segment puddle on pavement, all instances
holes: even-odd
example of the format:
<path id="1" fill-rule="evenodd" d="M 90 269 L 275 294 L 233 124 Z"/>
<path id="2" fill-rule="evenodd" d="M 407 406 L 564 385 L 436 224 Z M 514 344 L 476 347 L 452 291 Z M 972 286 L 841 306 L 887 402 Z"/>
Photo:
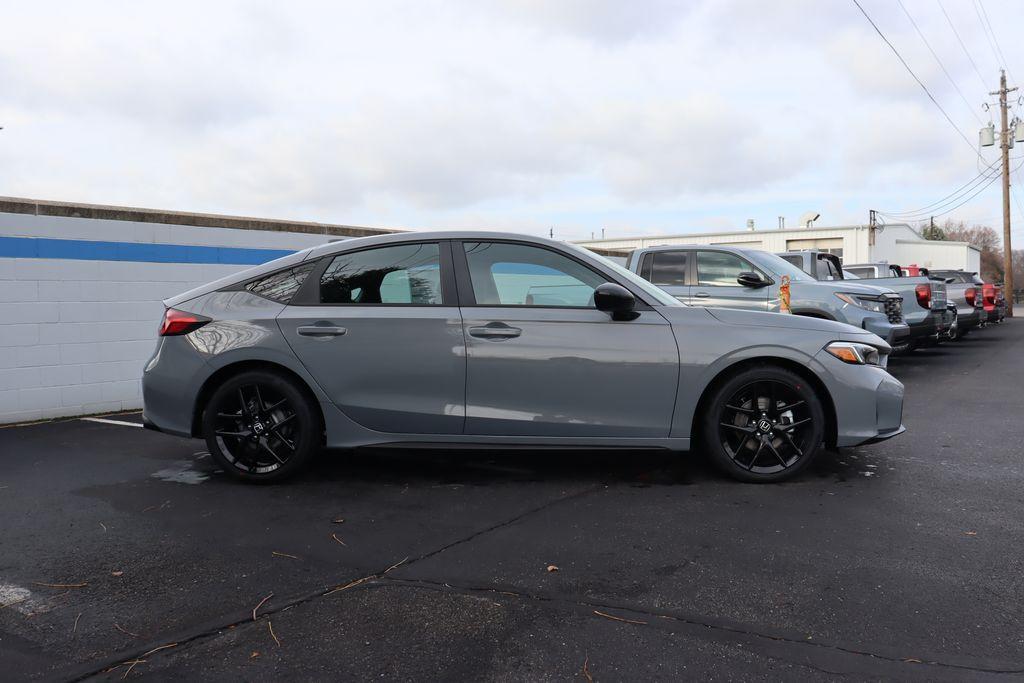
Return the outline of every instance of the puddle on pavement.
<path id="1" fill-rule="evenodd" d="M 209 473 L 193 469 L 193 461 L 187 460 L 183 460 L 172 463 L 169 467 L 160 470 L 151 474 L 151 477 L 169 482 L 187 484 L 200 484 L 208 480 L 210 477 Z"/>

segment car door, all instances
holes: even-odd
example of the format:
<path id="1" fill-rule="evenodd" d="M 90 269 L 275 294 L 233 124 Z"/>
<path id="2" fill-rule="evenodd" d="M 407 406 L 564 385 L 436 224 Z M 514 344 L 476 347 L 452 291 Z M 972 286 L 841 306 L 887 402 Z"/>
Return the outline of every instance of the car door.
<path id="1" fill-rule="evenodd" d="M 279 325 L 291 348 L 332 401 L 351 419 L 368 428 L 385 432 L 439 434 L 461 434 L 465 411 L 465 349 L 460 312 L 457 306 L 449 243 L 441 241 L 380 246 L 326 257 L 294 300 L 278 317 Z"/>
<path id="2" fill-rule="evenodd" d="M 688 265 L 691 259 L 691 253 L 687 250 L 659 250 L 645 253 L 640 264 L 640 275 L 684 303 L 689 303 L 690 297 L 690 287 L 687 275 Z"/>
<path id="3" fill-rule="evenodd" d="M 695 283 L 691 288 L 691 304 L 701 306 L 736 308 L 759 310 L 768 310 L 770 287 L 749 287 L 740 285 L 736 279 L 741 272 L 763 272 L 745 259 L 731 252 L 714 250 L 696 250 L 695 255 Z"/>
<path id="4" fill-rule="evenodd" d="M 670 324 L 656 311 L 640 301 L 634 321 L 616 321 L 594 307 L 594 289 L 611 278 L 589 265 L 560 251 L 537 244 L 498 240 L 455 242 L 453 246 L 467 347 L 466 409 L 466 434 L 543 437 L 668 437 L 678 381 L 678 351 Z"/>

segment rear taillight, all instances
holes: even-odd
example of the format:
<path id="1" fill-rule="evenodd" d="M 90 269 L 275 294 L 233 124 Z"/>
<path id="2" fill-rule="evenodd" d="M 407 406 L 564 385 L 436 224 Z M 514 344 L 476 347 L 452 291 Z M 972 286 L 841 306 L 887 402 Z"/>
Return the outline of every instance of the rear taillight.
<path id="1" fill-rule="evenodd" d="M 966 301 L 969 305 L 973 307 L 976 301 L 976 290 L 973 288 L 966 288 L 965 291 L 965 297 Z"/>
<path id="2" fill-rule="evenodd" d="M 931 300 L 932 294 L 930 285 L 926 284 L 920 284 L 915 287 L 915 293 L 918 304 L 922 307 L 928 309 L 931 307 Z"/>
<path id="3" fill-rule="evenodd" d="M 204 317 L 171 308 L 167 308 L 166 312 L 158 333 L 161 336 L 175 336 L 187 334 L 200 328 L 211 321 L 209 318 Z"/>
<path id="4" fill-rule="evenodd" d="M 983 284 L 983 305 L 986 310 L 991 310 L 995 304 L 995 286 L 991 284 Z"/>

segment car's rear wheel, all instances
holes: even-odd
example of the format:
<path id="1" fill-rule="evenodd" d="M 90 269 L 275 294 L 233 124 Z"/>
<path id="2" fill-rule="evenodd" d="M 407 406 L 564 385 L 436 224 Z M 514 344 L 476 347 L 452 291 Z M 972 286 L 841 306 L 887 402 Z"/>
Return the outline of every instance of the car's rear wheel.
<path id="1" fill-rule="evenodd" d="M 252 482 L 275 482 L 292 475 L 310 460 L 320 445 L 322 431 L 319 418 L 306 394 L 289 379 L 276 373 L 259 370 L 243 372 L 230 378 L 214 391 L 203 413 L 204 435 L 211 455 L 223 469 L 238 478 Z"/>
<path id="2" fill-rule="evenodd" d="M 715 464 L 732 477 L 745 481 L 763 483 L 778 482 L 791 478 L 807 467 L 820 452 L 825 432 L 825 418 L 822 403 L 812 386 L 796 373 L 780 367 L 760 366 L 746 369 L 731 377 L 715 389 L 703 420 L 703 436 Z"/>

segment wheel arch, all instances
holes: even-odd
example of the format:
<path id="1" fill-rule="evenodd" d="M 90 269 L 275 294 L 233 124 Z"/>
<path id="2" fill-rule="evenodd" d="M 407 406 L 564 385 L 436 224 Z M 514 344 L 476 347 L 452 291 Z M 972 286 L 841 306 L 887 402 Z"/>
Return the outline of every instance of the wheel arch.
<path id="1" fill-rule="evenodd" d="M 314 412 L 319 418 L 321 427 L 325 426 L 325 418 L 322 407 L 314 392 L 304 378 L 286 366 L 271 361 L 261 360 L 240 360 L 226 365 L 213 372 L 203 383 L 197 395 L 193 409 L 191 424 L 191 436 L 200 438 L 202 434 L 202 415 L 210 398 L 217 386 L 231 377 L 246 371 L 259 370 L 272 372 L 283 376 L 294 382 L 301 392 L 305 394 L 314 408 Z"/>
<path id="2" fill-rule="evenodd" d="M 838 424 L 834 400 L 826 386 L 816 374 L 804 365 L 792 359 L 776 356 L 756 356 L 739 360 L 720 370 L 704 388 L 698 401 L 691 419 L 691 436 L 701 438 L 700 430 L 701 418 L 708 409 L 712 394 L 726 381 L 737 374 L 752 367 L 765 366 L 781 367 L 793 372 L 805 380 L 822 402 L 823 411 L 825 415 L 825 444 L 834 449 L 837 439 Z"/>

